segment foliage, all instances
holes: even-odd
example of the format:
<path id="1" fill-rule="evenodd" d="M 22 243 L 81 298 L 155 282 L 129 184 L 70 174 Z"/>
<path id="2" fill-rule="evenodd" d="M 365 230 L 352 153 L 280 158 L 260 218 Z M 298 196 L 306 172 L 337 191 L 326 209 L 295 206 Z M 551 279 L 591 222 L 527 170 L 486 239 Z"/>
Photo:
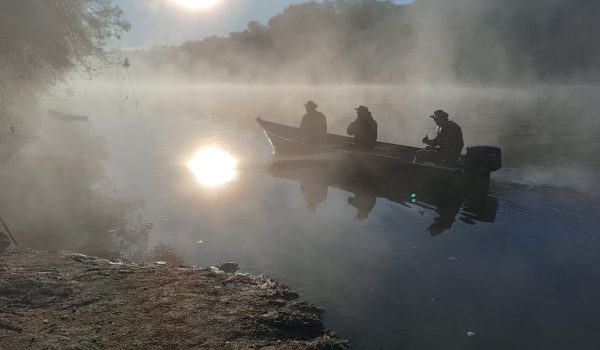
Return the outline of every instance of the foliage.
<path id="1" fill-rule="evenodd" d="M 129 30 L 129 24 L 122 19 L 122 11 L 108 0 L 0 0 L 0 145 L 6 144 L 3 139 L 7 139 L 9 128 L 18 126 L 17 132 L 33 133 L 37 122 L 30 120 L 24 120 L 23 114 L 28 114 L 37 93 L 46 89 L 62 77 L 68 70 L 79 69 L 90 77 L 98 73 L 98 69 L 103 65 L 111 62 L 108 45 L 113 38 L 117 38 L 124 31 Z"/>
<path id="2" fill-rule="evenodd" d="M 107 62 L 108 58 L 106 47 L 110 40 L 129 28 L 129 24 L 121 19 L 122 11 L 112 5 L 111 0 L 0 0 L 0 12 L 2 19 L 0 23 L 0 61 L 4 82 L 7 76 L 14 79 L 34 79 L 38 72 L 46 69 L 57 75 L 80 64 L 88 73 L 94 70 L 95 66 L 90 59 Z"/>
<path id="3" fill-rule="evenodd" d="M 600 46 L 596 39 L 600 34 L 600 3 L 595 0 L 420 0 L 408 5 L 398 5 L 389 1 L 369 0 L 327 0 L 290 6 L 282 13 L 270 19 L 265 25 L 252 21 L 245 31 L 233 33 L 228 37 L 211 37 L 174 47 L 138 52 L 139 57 L 156 68 L 172 64 L 175 70 L 197 79 L 269 81 L 276 80 L 300 80 L 311 82 L 398 82 L 407 81 L 452 82 L 456 80 L 471 82 L 506 82 L 541 80 L 599 80 Z"/>

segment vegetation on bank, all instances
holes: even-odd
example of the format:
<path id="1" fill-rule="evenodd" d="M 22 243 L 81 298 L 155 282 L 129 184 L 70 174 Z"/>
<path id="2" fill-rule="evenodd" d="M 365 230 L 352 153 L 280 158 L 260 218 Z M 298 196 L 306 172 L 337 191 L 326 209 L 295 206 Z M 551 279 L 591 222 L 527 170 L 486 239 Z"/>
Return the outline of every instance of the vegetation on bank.
<path id="1" fill-rule="evenodd" d="M 113 39 L 117 38 L 125 31 L 129 30 L 129 24 L 123 20 L 123 12 L 109 0 L 54 0 L 50 1 L 30 0 L 0 1 L 0 150 L 6 149 L 11 142 L 14 149 L 19 147 L 14 145 L 17 139 L 19 145 L 34 138 L 40 126 L 40 121 L 34 112 L 35 100 L 39 93 L 44 91 L 63 78 L 65 73 L 76 69 L 88 77 L 96 75 L 100 67 L 113 62 L 109 45 Z M 4 154 L 0 151 L 0 161 Z"/>
<path id="2" fill-rule="evenodd" d="M 600 25 L 597 18 L 600 13 L 600 2 L 593 0 L 564 1 L 560 0 L 420 0 L 404 6 L 381 0 L 326 0 L 290 6 L 282 13 L 272 18 L 265 24 L 250 22 L 244 31 L 231 33 L 228 37 L 211 37 L 174 47 L 163 47 L 137 52 L 138 59 L 164 71 L 171 66 L 170 72 L 200 80 L 219 80 L 333 82 L 397 82 L 424 81 L 504 83 L 531 81 L 600 81 L 600 47 L 596 39 L 600 34 Z"/>

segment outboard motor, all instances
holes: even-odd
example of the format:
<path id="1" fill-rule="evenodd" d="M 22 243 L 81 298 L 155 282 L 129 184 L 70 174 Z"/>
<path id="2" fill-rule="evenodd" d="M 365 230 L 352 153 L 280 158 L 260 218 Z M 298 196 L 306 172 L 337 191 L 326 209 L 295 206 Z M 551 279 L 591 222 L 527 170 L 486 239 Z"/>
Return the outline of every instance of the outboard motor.
<path id="1" fill-rule="evenodd" d="M 490 172 L 498 170 L 502 167 L 502 162 L 501 149 L 494 146 L 470 146 L 467 150 L 465 161 L 465 169 L 469 172 Z"/>
<path id="2" fill-rule="evenodd" d="M 464 168 L 467 178 L 467 182 L 471 189 L 476 190 L 484 190 L 488 188 L 490 181 L 490 173 L 497 170 L 502 167 L 501 149 L 493 146 L 473 146 L 468 148 L 464 162 Z"/>

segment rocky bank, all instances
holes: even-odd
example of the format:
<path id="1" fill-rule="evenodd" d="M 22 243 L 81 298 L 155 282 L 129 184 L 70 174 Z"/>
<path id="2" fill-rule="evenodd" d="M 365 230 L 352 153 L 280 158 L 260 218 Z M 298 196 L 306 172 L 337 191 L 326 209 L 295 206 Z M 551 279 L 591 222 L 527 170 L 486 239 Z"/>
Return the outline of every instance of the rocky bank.
<path id="1" fill-rule="evenodd" d="M 101 259 L 78 254 L 58 252 L 37 252 L 23 249 L 9 251 L 0 257 L 0 347 L 5 350 L 19 349 L 261 349 L 265 350 L 286 349 L 345 349 L 347 343 L 325 329 L 320 317 L 323 310 L 313 305 L 299 300 L 298 294 L 269 277 L 227 272 L 217 268 L 200 268 L 159 264 L 139 264 Z"/>

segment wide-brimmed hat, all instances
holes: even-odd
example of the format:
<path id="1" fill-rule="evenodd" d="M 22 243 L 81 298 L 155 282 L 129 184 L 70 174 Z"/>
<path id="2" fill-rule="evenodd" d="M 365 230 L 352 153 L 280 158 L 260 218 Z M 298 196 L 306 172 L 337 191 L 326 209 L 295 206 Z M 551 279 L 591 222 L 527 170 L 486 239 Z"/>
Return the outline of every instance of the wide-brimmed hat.
<path id="1" fill-rule="evenodd" d="M 366 106 L 362 106 L 362 105 L 357 108 L 354 109 L 360 113 L 361 112 L 369 112 L 369 110 Z"/>
<path id="2" fill-rule="evenodd" d="M 446 118 L 446 120 L 449 116 L 450 115 L 446 112 L 442 110 L 436 110 L 433 115 L 430 116 L 430 118 Z"/>
<path id="3" fill-rule="evenodd" d="M 310 100 L 308 101 L 304 104 L 306 107 L 318 108 L 318 105 L 314 102 L 312 100 Z"/>

